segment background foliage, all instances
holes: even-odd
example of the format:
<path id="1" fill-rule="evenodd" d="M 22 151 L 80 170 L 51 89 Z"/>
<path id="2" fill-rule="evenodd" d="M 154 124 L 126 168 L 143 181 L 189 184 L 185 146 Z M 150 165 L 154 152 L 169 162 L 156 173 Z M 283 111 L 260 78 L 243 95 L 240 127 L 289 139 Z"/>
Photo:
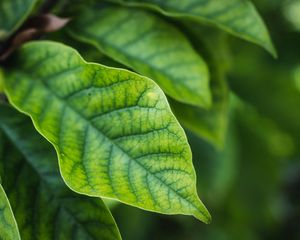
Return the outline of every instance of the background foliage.
<path id="1" fill-rule="evenodd" d="M 76 194 L 66 187 L 59 175 L 58 167 L 54 150 L 34 129 L 29 119 L 6 105 L 5 100 L 1 100 L 0 113 L 0 175 L 2 179 L 0 187 L 0 228 L 10 227 L 9 235 L 3 235 L 4 239 L 32 238 L 59 239 L 119 239 L 120 235 L 109 209 L 114 217 L 124 239 L 220 240 L 239 239 L 300 239 L 300 109 L 300 0 L 252 0 L 253 4 L 248 1 L 210 1 L 206 8 L 195 8 L 197 1 L 122 0 L 100 1 L 75 1 L 63 0 L 58 2 L 51 11 L 62 17 L 73 17 L 72 21 L 59 31 L 41 36 L 46 39 L 63 43 L 76 49 L 86 61 L 99 63 L 113 67 L 128 69 L 153 79 L 166 93 L 172 111 L 186 132 L 193 155 L 193 162 L 197 177 L 197 192 L 214 219 L 210 225 L 205 225 L 189 216 L 171 216 L 148 212 L 111 200 L 100 201 Z M 22 50 L 24 59 L 14 58 L 0 66 L 0 92 L 3 92 L 3 84 L 7 79 L 6 90 L 12 101 L 19 109 L 31 115 L 37 128 L 56 148 L 60 147 L 56 140 L 56 128 L 43 128 L 40 117 L 35 108 L 42 110 L 48 104 L 31 98 L 26 107 L 19 98 L 25 91 L 13 92 L 16 84 L 32 87 L 31 78 L 24 78 L 36 71 L 34 77 L 52 77 L 38 64 L 45 49 L 51 49 L 52 43 L 45 41 L 43 47 L 33 44 L 31 51 Z M 159 102 L 164 114 L 174 125 L 171 130 L 180 134 L 180 145 L 184 148 L 187 144 L 157 86 L 143 77 L 123 71 L 88 64 L 79 59 L 77 55 L 62 47 L 61 51 L 70 62 L 85 69 L 81 76 L 85 83 L 90 81 L 90 68 L 101 68 L 118 78 L 107 78 L 109 83 L 135 77 L 134 90 L 130 92 L 131 100 L 137 98 L 144 86 L 161 96 Z M 128 204 L 163 213 L 183 213 L 176 207 L 176 197 L 170 207 L 156 207 L 155 200 L 162 201 L 163 197 L 137 202 L 131 192 L 123 190 L 121 184 L 116 195 L 112 194 L 108 184 L 105 189 L 85 189 L 70 175 L 64 179 L 75 191 L 96 196 L 112 197 Z M 16 7 L 15 18 L 10 18 L 10 14 L 0 16 L 0 52 L 6 49 L 5 41 L 22 25 L 24 19 L 38 11 L 43 1 L 14 2 L 16 6 L 27 5 L 22 11 Z M 139 112 L 151 124 L 160 124 L 161 116 L 149 118 L 148 114 Z M 194 177 L 192 168 L 187 164 L 190 178 L 186 183 L 193 188 Z M 127 92 L 117 96 L 111 91 L 114 101 L 123 104 L 117 97 L 128 98 Z M 80 100 L 67 102 L 75 108 L 81 105 Z M 193 197 L 201 210 L 205 209 L 193 192 Z M 141 184 L 137 192 L 140 196 L 147 187 Z M 159 100 L 148 101 L 143 102 L 147 108 Z M 15 178 L 13 169 L 20 169 L 20 174 Z M 147 146 L 152 146 L 151 139 L 146 138 Z M 57 67 L 57 61 L 50 61 L 53 68 Z M 195 190 L 182 193 L 183 198 Z M 231 8 L 230 15 L 221 13 Z M 21 75 L 23 80 L 12 84 Z M 80 108 L 83 113 L 88 113 L 88 109 Z M 39 94 L 45 90 L 37 86 Z M 106 127 L 114 121 L 106 120 Z M 179 171 L 186 166 L 181 162 Z M 10 1 L 3 0 L 3 7 Z M 35 67 L 28 70 L 33 61 Z M 39 222 L 33 228 L 31 222 Z M 136 142 L 125 142 L 130 146 Z M 68 88 L 56 93 L 64 93 Z M 56 117 L 54 110 L 51 119 Z M 104 104 L 103 109 L 111 107 Z M 66 144 L 65 149 L 72 151 Z M 39 185 L 38 191 L 32 191 Z M 27 199 L 19 203 L 20 198 Z M 34 192 L 26 192 L 25 188 Z"/>

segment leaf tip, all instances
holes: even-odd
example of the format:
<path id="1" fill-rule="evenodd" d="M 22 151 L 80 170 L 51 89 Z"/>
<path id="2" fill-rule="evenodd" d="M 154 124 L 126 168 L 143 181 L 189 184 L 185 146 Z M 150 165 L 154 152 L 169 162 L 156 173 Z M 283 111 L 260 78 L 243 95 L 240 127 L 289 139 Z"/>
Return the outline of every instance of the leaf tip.
<path id="1" fill-rule="evenodd" d="M 270 39 L 268 43 L 269 44 L 267 44 L 263 47 L 271 54 L 274 59 L 278 59 L 278 54 L 276 49 L 272 41 Z"/>
<path id="2" fill-rule="evenodd" d="M 197 200 L 199 200 L 197 205 L 196 206 L 196 207 L 192 213 L 193 216 L 197 219 L 201 221 L 206 224 L 210 224 L 212 219 L 212 218 L 209 212 L 205 206 L 200 199 Z"/>
<path id="3" fill-rule="evenodd" d="M 199 220 L 206 224 L 210 224 L 212 220 L 212 218 L 208 210 L 203 206 L 203 207 L 193 214 L 194 217 Z"/>

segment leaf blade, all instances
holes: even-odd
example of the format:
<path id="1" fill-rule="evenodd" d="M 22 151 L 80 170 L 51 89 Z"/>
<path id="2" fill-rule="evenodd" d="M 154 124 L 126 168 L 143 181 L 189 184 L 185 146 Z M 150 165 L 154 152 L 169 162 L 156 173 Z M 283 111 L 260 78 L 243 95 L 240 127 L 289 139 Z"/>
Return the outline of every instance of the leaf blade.
<path id="1" fill-rule="evenodd" d="M 8 190 L 8 194 L 12 201 L 12 205 L 15 210 L 16 218 L 20 226 L 22 239 L 38 239 L 42 238 L 47 239 L 105 239 L 110 240 L 121 239 L 120 234 L 112 216 L 101 199 L 95 199 L 84 197 L 72 192 L 66 187 L 61 178 L 56 160 L 55 152 L 49 143 L 36 132 L 29 118 L 21 114 L 9 107 L 1 105 L 0 108 L 2 114 L 0 118 L 0 128 L 11 141 L 6 143 L 2 161 L 0 163 L 3 167 L 4 173 L 4 182 Z M 14 169 L 18 169 L 18 173 L 16 177 Z"/>
<path id="2" fill-rule="evenodd" d="M 113 6 L 105 7 L 101 5 L 92 5 L 80 8 L 79 14 L 75 19 L 68 27 L 69 32 L 74 38 L 94 46 L 99 50 L 115 60 L 156 81 L 167 94 L 179 101 L 206 108 L 210 106 L 211 98 L 208 84 L 209 80 L 209 73 L 206 65 L 204 61 L 196 52 L 182 33 L 173 26 L 157 16 L 149 12 L 133 9 Z"/>
<path id="3" fill-rule="evenodd" d="M 229 89 L 226 80 L 226 75 L 230 58 L 227 49 L 227 43 L 225 34 L 210 27 L 199 29 L 190 22 L 184 22 L 184 27 L 192 40 L 193 38 L 193 43 L 198 51 L 203 52 L 211 73 L 211 80 L 210 84 L 212 95 L 212 106 L 209 110 L 180 103 L 174 100 L 170 100 L 171 107 L 182 125 L 203 139 L 212 144 L 218 149 L 222 149 L 224 146 L 225 136 L 228 128 L 229 108 Z"/>
<path id="4" fill-rule="evenodd" d="M 255 8 L 251 1 L 235 0 L 226 0 L 222 1 L 207 0 L 201 1 L 195 0 L 183 1 L 145 0 L 140 1 L 136 0 L 113 0 L 111 1 L 123 4 L 127 6 L 142 7 L 149 8 L 171 17 L 177 17 L 181 18 L 185 17 L 198 22 L 202 22 L 212 24 L 236 36 L 259 45 L 264 48 L 276 58 L 277 54 L 267 29 L 262 19 Z"/>
<path id="5" fill-rule="evenodd" d="M 17 224 L 12 211 L 9 201 L 1 184 L 0 185 L 0 238 L 3 239 L 20 239 L 20 237 Z"/>
<path id="6" fill-rule="evenodd" d="M 153 81 L 125 70 L 110 68 L 95 64 L 88 64 L 72 49 L 58 43 L 46 42 L 26 44 L 20 51 L 16 60 L 19 69 L 8 73 L 5 88 L 11 102 L 21 111 L 31 116 L 36 127 L 43 136 L 56 148 L 63 177 L 68 186 L 75 191 L 86 195 L 112 198 L 131 205 L 148 210 L 169 214 L 182 214 L 193 215 L 206 223 L 210 220 L 209 214 L 197 195 L 195 186 L 196 178 L 191 159 L 191 152 L 185 134 L 172 113 L 163 93 Z M 59 59 L 68 59 L 61 63 Z"/>

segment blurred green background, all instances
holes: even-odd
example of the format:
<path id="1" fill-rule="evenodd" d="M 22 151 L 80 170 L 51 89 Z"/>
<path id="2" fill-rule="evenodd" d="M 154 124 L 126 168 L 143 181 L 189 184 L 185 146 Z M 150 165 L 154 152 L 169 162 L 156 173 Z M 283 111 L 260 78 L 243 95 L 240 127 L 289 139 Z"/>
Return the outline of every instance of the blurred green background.
<path id="1" fill-rule="evenodd" d="M 229 125 L 224 146 L 218 148 L 186 130 L 193 152 L 193 159 L 198 178 L 198 189 L 199 195 L 212 214 L 213 221 L 210 225 L 206 225 L 190 217 L 180 216 L 164 216 L 159 214 L 151 213 L 120 204 L 111 204 L 111 208 L 124 239 L 141 239 L 188 240 L 201 239 L 206 240 L 249 239 L 300 239 L 300 56 L 300 0 L 255 0 L 255 4 L 266 22 L 278 52 L 278 59 L 274 59 L 266 52 L 254 45 L 222 33 L 220 48 L 214 50 L 214 60 L 219 62 L 222 66 L 221 75 L 227 82 L 231 90 L 228 110 Z M 185 31 L 189 23 L 173 22 Z M 204 46 L 197 43 L 194 38 L 195 47 L 200 49 Z M 212 34 L 216 30 L 210 29 Z"/>

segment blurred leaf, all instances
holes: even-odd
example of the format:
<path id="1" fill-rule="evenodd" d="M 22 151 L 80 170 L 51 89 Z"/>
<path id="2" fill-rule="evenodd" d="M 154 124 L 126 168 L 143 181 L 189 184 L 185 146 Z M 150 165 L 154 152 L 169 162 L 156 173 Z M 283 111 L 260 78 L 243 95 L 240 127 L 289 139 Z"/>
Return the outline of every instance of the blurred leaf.
<path id="1" fill-rule="evenodd" d="M 198 190 L 204 197 L 205 195 L 206 200 L 210 205 L 213 210 L 218 206 L 223 206 L 224 202 L 235 179 L 237 171 L 238 157 L 238 147 L 234 129 L 232 128 L 226 132 L 224 145 L 222 149 L 217 149 L 208 144 L 193 134 L 188 134 L 189 140 L 193 154 L 194 158 L 194 164 L 196 169 L 197 175 Z"/>
<path id="2" fill-rule="evenodd" d="M 276 50 L 275 50 L 266 27 L 263 21 L 251 1 L 245 0 L 201 0 L 203 1 L 195 0 L 149 0 L 112 0 L 110 1 L 121 3 L 128 6 L 133 6 L 146 7 L 158 11 L 167 16 L 185 18 L 205 23 L 213 24 L 239 37 L 257 44 L 261 46 L 271 53 L 274 56 L 276 56 Z"/>
<path id="3" fill-rule="evenodd" d="M 233 190 L 229 195 L 228 204 L 228 208 L 235 223 L 236 227 L 242 226 L 252 229 L 253 234 L 257 235 L 261 231 L 275 227 L 282 217 L 282 208 L 280 191 L 281 187 L 282 170 L 288 164 L 284 159 L 291 154 L 292 148 L 292 143 L 290 137 L 275 124 L 272 120 L 262 115 L 252 106 L 236 99 L 237 101 L 235 115 L 235 124 L 238 130 L 239 152 L 240 160 L 237 181 Z"/>
<path id="4" fill-rule="evenodd" d="M 0 93 L 4 92 L 4 79 L 3 72 L 2 68 L 0 68 Z"/>
<path id="5" fill-rule="evenodd" d="M 229 90 L 226 83 L 225 74 L 227 70 L 229 62 L 229 57 L 227 52 L 226 37 L 220 32 L 210 28 L 198 28 L 190 22 L 185 22 L 183 26 L 186 30 L 188 35 L 198 51 L 202 52 L 208 64 L 211 75 L 210 87 L 212 92 L 213 100 L 212 108 L 208 110 L 180 103 L 170 99 L 171 106 L 175 114 L 183 125 L 190 130 L 216 147 L 222 149 L 228 125 L 228 114 Z"/>
<path id="6" fill-rule="evenodd" d="M 280 60 L 276 62 L 271 61 L 267 61 L 258 53 L 250 49 L 239 48 L 239 50 L 235 55 L 235 70 L 230 73 L 230 81 L 231 89 L 244 101 L 254 106 L 259 113 L 275 122 L 281 129 L 289 134 L 298 145 L 300 144 L 300 113 L 299 109 L 300 97 L 300 92 L 297 86 L 297 81 L 294 74 L 296 73 L 297 66 L 294 67 L 294 62 L 288 63 L 286 60 Z M 284 148 L 286 144 L 281 144 L 280 149 Z M 294 149 L 299 153 L 299 148 Z M 293 45 L 289 41 L 288 44 Z M 288 52 L 284 54 L 289 54 Z"/>
<path id="7" fill-rule="evenodd" d="M 17 224 L 14 217 L 9 201 L 1 184 L 0 185 L 0 239 L 13 239 L 17 240 L 21 238 L 20 237 Z"/>
<path id="8" fill-rule="evenodd" d="M 35 130 L 29 118 L 6 106 L 0 105 L 0 129 L 2 129 L 14 145 L 7 143 L 4 150 L 0 164 L 3 166 L 3 183 L 8 192 L 15 215 L 20 228 L 22 239 L 103 239 L 121 239 L 116 225 L 109 211 L 104 204 L 101 199 L 91 198 L 85 197 L 71 192 L 65 185 L 60 176 L 55 153 L 50 144 L 39 135 Z M 18 169 L 17 175 L 14 169 Z"/>
<path id="9" fill-rule="evenodd" d="M 103 5 L 92 5 L 88 6 L 84 5 L 79 10 L 74 21 L 69 25 L 69 31 L 74 38 L 87 43 L 91 44 L 115 60 L 133 69 L 138 72 L 154 79 L 167 94 L 179 101 L 206 108 L 209 107 L 211 102 L 209 88 L 209 76 L 206 64 L 201 57 L 197 54 L 183 34 L 176 29 L 176 28 L 154 14 L 141 10 L 119 7 L 103 7 Z"/>
<path id="10" fill-rule="evenodd" d="M 258 113 L 256 109 L 252 106 L 241 101 L 237 99 L 235 99 L 237 107 L 237 118 L 242 118 L 243 124 L 250 128 L 255 128 L 255 132 L 253 129 L 253 132 L 257 133 L 257 137 L 259 137 L 261 141 L 263 141 L 266 147 L 265 151 L 267 151 L 275 157 L 285 157 L 292 156 L 295 150 L 295 146 L 292 137 L 286 132 L 281 129 L 273 120 L 266 117 Z"/>
<path id="11" fill-rule="evenodd" d="M 210 221 L 210 215 L 198 197 L 196 191 L 196 178 L 194 169 L 192 165 L 191 152 L 185 134 L 172 113 L 163 93 L 153 81 L 125 70 L 110 68 L 95 64 L 86 63 L 74 49 L 54 42 L 39 41 L 24 45 L 13 60 L 15 65 L 6 75 L 5 89 L 11 102 L 19 109 L 31 116 L 37 129 L 44 136 L 53 144 L 59 157 L 60 166 L 64 179 L 70 188 L 80 193 L 92 196 L 112 198 L 128 204 L 148 210 L 169 214 L 180 214 L 193 215 L 200 220 L 206 222 Z M 68 59 L 62 63 L 59 59 Z"/>
<path id="12" fill-rule="evenodd" d="M 192 131 L 200 137 L 206 140 L 220 149 L 224 148 L 223 147 L 225 134 L 226 134 L 228 122 L 228 90 L 224 79 L 215 79 L 213 78 L 211 83 L 214 102 L 212 108 L 208 110 L 203 109 L 180 103 L 170 99 L 170 102 L 172 109 L 179 120 L 181 124 Z"/>
<path id="13" fill-rule="evenodd" d="M 300 13 L 300 1 L 298 0 L 290 0 L 292 1 L 287 1 L 284 5 L 284 14 L 286 18 L 293 26 L 296 30 L 300 31 L 300 17 L 299 19 Z"/>
<path id="14" fill-rule="evenodd" d="M 38 0 L 1 0 L 0 5 L 0 42 L 4 40 L 10 36 L 26 19 L 33 9 Z"/>

